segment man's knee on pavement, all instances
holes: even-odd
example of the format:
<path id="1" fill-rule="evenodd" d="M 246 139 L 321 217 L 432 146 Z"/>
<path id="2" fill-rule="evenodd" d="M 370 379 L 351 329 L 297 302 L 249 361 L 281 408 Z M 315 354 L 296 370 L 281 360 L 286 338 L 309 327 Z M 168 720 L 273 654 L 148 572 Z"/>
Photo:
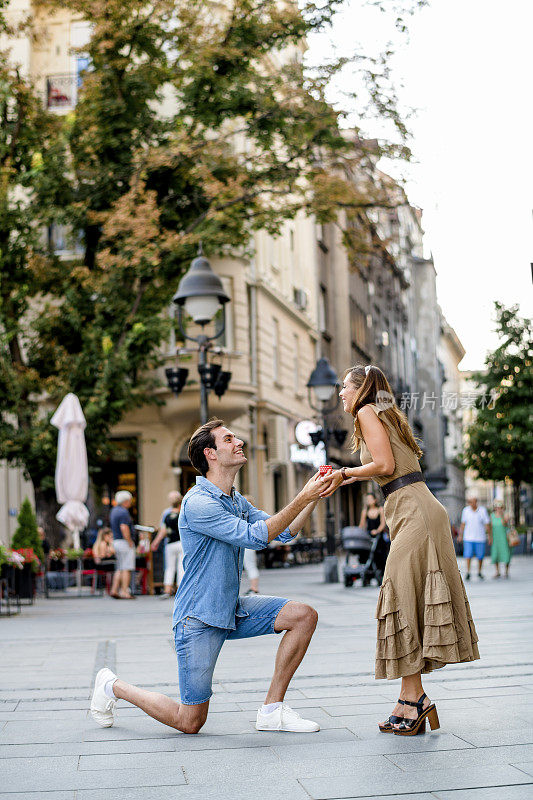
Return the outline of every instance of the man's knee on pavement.
<path id="1" fill-rule="evenodd" d="M 184 733 L 189 734 L 197 734 L 201 729 L 205 723 L 205 721 L 199 720 L 194 720 L 188 721 L 179 725 L 179 729 Z"/>
<path id="2" fill-rule="evenodd" d="M 176 727 L 184 733 L 189 734 L 197 734 L 201 729 L 205 723 L 207 718 L 207 710 L 197 710 L 193 712 L 190 706 L 189 707 L 181 705 L 178 714 L 178 718 Z M 187 709 L 184 716 L 183 710 Z"/>

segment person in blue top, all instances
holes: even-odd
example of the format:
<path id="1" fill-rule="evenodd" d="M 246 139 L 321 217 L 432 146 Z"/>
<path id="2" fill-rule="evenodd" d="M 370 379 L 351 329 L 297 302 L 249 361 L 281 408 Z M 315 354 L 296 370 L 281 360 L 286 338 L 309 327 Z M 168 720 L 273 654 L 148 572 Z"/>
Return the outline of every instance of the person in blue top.
<path id="1" fill-rule="evenodd" d="M 273 517 L 255 508 L 233 486 L 236 474 L 247 461 L 243 451 L 243 442 L 225 426 L 222 420 L 214 419 L 199 428 L 191 437 L 188 454 L 191 462 L 200 475 L 183 500 L 180 512 L 179 527 L 184 554 L 184 575 L 175 598 L 173 625 L 179 672 L 180 704 L 164 695 L 139 688 L 120 679 L 107 667 L 97 673 L 91 704 L 91 714 L 97 723 L 106 728 L 113 724 L 115 700 L 120 697 L 135 705 L 160 722 L 186 733 L 198 733 L 207 719 L 214 667 L 225 639 L 240 639 L 266 634 L 285 632 L 278 649 L 273 677 L 263 705 L 258 711 L 256 725 L 257 730 L 274 731 L 312 732 L 320 730 L 318 723 L 303 719 L 283 701 L 291 679 L 304 656 L 317 624 L 318 613 L 308 605 L 283 598 L 262 596 L 238 597 L 245 548 L 261 550 L 275 539 L 286 543 L 297 535 L 315 507 L 321 494 L 329 487 L 330 476 L 314 475 L 290 503 Z"/>

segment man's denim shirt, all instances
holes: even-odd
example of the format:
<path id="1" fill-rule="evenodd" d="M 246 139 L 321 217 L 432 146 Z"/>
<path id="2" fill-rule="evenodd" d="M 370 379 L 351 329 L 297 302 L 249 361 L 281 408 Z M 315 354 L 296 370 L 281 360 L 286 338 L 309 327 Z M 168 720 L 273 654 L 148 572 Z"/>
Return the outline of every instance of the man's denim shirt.
<path id="1" fill-rule="evenodd" d="M 173 616 L 173 626 L 186 617 L 192 616 L 211 626 L 232 630 L 236 629 L 236 617 L 247 617 L 239 602 L 239 588 L 245 548 L 256 550 L 264 549 L 268 543 L 266 520 L 270 515 L 257 509 L 232 487 L 230 496 L 204 477 L 197 477 L 195 486 L 187 492 L 182 503 L 179 519 L 180 536 L 184 553 L 184 573 L 175 600 Z M 288 528 L 276 538 L 282 542 L 290 542 L 293 538 Z"/>

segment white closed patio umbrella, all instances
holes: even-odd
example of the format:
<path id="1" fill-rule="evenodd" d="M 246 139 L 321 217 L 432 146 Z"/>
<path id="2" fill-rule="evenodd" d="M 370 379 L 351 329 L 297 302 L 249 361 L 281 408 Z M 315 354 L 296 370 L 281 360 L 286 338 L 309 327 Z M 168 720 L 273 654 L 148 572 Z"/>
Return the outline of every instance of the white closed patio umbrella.
<path id="1" fill-rule="evenodd" d="M 89 519 L 89 512 L 85 504 L 88 492 L 88 465 L 84 431 L 86 422 L 78 397 L 70 392 L 64 398 L 51 419 L 51 424 L 59 429 L 55 482 L 57 501 L 63 505 L 55 517 L 72 532 L 74 548 L 80 548 L 80 531 L 86 529 Z"/>

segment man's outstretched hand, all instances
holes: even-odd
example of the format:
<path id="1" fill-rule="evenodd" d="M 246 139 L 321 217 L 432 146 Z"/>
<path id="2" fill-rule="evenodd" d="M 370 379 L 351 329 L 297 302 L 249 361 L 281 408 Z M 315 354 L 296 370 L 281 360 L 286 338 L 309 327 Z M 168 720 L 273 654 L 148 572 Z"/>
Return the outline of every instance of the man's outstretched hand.
<path id="1" fill-rule="evenodd" d="M 322 477 L 319 471 L 310 478 L 301 491 L 301 495 L 306 499 L 308 503 L 316 501 L 321 497 L 323 492 L 329 488 L 334 473 L 330 472 Z"/>

